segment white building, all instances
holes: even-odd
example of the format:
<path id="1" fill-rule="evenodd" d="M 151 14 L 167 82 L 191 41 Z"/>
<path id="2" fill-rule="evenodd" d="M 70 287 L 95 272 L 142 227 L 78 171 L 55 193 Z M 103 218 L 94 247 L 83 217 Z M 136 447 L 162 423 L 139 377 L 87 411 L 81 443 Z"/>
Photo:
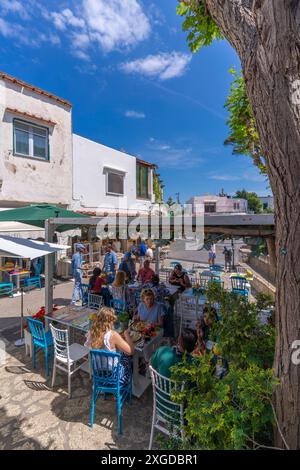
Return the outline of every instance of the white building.
<path id="1" fill-rule="evenodd" d="M 72 133 L 72 106 L 68 101 L 0 71 L 0 210 L 42 203 L 57 205 L 92 215 L 104 215 L 110 211 L 132 215 L 147 213 L 154 200 L 153 187 L 153 174 L 155 166 L 122 152 L 115 150 Z M 0 223 L 0 234 L 8 233 L 25 237 L 43 236 L 43 231 L 27 225 L 11 223 Z"/>
<path id="2" fill-rule="evenodd" d="M 222 196 L 218 196 L 212 195 L 207 194 L 202 196 L 195 196 L 190 199 L 187 203 L 192 205 L 192 210 L 193 214 L 203 213 L 208 214 L 246 214 L 248 209 L 248 205 L 246 199 L 237 198 L 233 198 L 226 195 Z"/>
<path id="3" fill-rule="evenodd" d="M 102 215 L 113 212 L 131 215 L 147 213 L 154 200 L 153 187 L 153 170 L 154 166 L 135 157 L 74 134 L 73 139 L 73 196 L 72 209 L 82 212 L 88 212 L 92 215 Z"/>
<path id="4" fill-rule="evenodd" d="M 273 196 L 259 196 L 259 198 L 262 204 L 264 210 L 268 209 L 269 210 L 274 210 L 274 200 Z"/>
<path id="5" fill-rule="evenodd" d="M 68 207 L 72 202 L 72 105 L 67 101 L 1 72 L 0 77 L 0 210 L 39 203 L 47 203 Z M 6 228 L 2 222 L 0 232 L 14 232 L 14 229 L 33 230 L 32 227 L 8 224 Z"/>

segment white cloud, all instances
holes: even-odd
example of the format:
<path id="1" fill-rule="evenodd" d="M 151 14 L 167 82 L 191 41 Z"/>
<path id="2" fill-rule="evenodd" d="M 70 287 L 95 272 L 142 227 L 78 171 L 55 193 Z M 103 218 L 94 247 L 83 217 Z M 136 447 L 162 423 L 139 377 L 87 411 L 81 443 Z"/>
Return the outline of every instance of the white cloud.
<path id="1" fill-rule="evenodd" d="M 132 46 L 148 37 L 150 32 L 150 24 L 138 0 L 111 0 L 108 2 L 105 0 L 83 0 L 83 16 L 85 17 L 88 27 L 93 35 L 93 40 L 100 44 L 104 51 L 108 52 L 117 49 Z"/>
<path id="2" fill-rule="evenodd" d="M 25 8 L 20 1 L 14 0 L 0 0 L 1 13 L 5 15 L 9 13 L 17 14 L 21 16 L 21 18 L 25 19 L 29 19 L 29 15 Z"/>
<path id="3" fill-rule="evenodd" d="M 56 11 L 44 16 L 51 20 L 58 30 L 66 32 L 70 36 L 72 44 L 72 49 L 85 49 L 95 44 L 99 46 L 106 53 L 115 50 L 127 49 L 135 45 L 149 36 L 150 32 L 150 23 L 147 17 L 144 13 L 139 0 L 111 0 L 108 2 L 105 0 L 81 0 L 73 11 L 68 7 L 60 12 Z M 77 56 L 81 55 L 77 51 Z M 81 54 L 84 59 L 85 54 Z"/>
<path id="4" fill-rule="evenodd" d="M 203 158 L 195 153 L 191 147 L 184 147 L 174 146 L 168 143 L 162 142 L 152 137 L 150 137 L 145 149 L 140 153 L 148 160 L 158 164 L 160 168 L 169 168 L 179 170 L 192 168 L 199 167 L 200 164 L 203 163 Z"/>
<path id="5" fill-rule="evenodd" d="M 225 174 L 214 174 L 208 177 L 212 180 L 223 181 L 236 181 L 243 180 L 255 182 L 264 182 L 266 179 L 266 177 L 258 173 L 258 169 L 257 171 L 257 175 L 256 172 L 244 172 L 239 175 Z"/>
<path id="6" fill-rule="evenodd" d="M 132 110 L 128 110 L 125 112 L 125 116 L 129 118 L 142 119 L 146 117 L 145 113 L 141 112 L 139 112 Z"/>
<path id="7" fill-rule="evenodd" d="M 155 55 L 150 55 L 144 58 L 123 63 L 119 68 L 126 73 L 135 73 L 152 78 L 157 77 L 162 80 L 166 80 L 183 75 L 191 59 L 191 55 L 174 51 L 170 53 L 162 53 Z"/>
<path id="8" fill-rule="evenodd" d="M 61 12 L 54 12 L 50 13 L 50 17 L 54 23 L 57 29 L 62 30 L 60 31 L 66 30 L 67 26 L 72 26 L 76 28 L 84 28 L 85 26 L 85 21 L 82 19 L 75 16 L 72 11 L 68 8 L 66 9 L 65 9 Z"/>

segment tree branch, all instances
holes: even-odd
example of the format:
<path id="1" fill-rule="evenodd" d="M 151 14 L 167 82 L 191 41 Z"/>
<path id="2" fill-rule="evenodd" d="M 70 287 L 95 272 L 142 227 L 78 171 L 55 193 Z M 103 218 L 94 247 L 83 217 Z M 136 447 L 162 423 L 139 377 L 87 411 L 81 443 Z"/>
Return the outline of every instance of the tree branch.
<path id="1" fill-rule="evenodd" d="M 246 53 L 251 51 L 255 43 L 256 35 L 255 15 L 253 9 L 253 0 L 204 0 L 206 6 L 212 19 L 216 22 L 222 33 L 236 50 L 239 55 L 245 56 Z"/>

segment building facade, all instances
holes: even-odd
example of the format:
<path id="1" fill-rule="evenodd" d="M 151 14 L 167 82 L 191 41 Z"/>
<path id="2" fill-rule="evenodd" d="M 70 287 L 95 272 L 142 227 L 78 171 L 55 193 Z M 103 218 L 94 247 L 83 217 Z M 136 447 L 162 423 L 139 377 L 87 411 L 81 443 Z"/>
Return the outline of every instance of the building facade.
<path id="1" fill-rule="evenodd" d="M 72 106 L 68 101 L 0 71 L 0 210 L 44 203 L 56 205 L 92 215 L 104 215 L 111 212 L 131 215 L 146 214 L 155 200 L 154 191 L 154 177 L 156 166 L 135 157 L 73 134 L 72 129 Z M 18 235 L 22 237 L 43 235 L 43 231 L 30 226 L 11 222 L 0 224 L 0 233 Z"/>
<path id="2" fill-rule="evenodd" d="M 274 200 L 273 196 L 259 196 L 259 198 L 262 204 L 264 210 L 274 210 Z"/>
<path id="3" fill-rule="evenodd" d="M 187 203 L 192 205 L 192 213 L 195 214 L 203 213 L 206 214 L 246 214 L 248 210 L 248 205 L 246 200 L 239 198 L 233 198 L 226 195 L 222 196 L 218 196 L 212 195 L 207 194 L 202 196 L 195 196 L 190 199 Z"/>
<path id="4" fill-rule="evenodd" d="M 43 203 L 56 204 L 66 207 L 70 205 L 72 200 L 72 149 L 72 109 L 71 104 L 64 100 L 1 72 L 0 75 L 0 207 L 15 207 L 35 203 Z"/>
<path id="5" fill-rule="evenodd" d="M 154 169 L 152 165 L 126 153 L 116 150 L 74 134 L 73 139 L 73 196 L 72 209 L 78 211 L 100 216 L 109 213 L 116 213 L 132 215 L 147 213 L 154 202 L 153 181 L 153 173 Z"/>

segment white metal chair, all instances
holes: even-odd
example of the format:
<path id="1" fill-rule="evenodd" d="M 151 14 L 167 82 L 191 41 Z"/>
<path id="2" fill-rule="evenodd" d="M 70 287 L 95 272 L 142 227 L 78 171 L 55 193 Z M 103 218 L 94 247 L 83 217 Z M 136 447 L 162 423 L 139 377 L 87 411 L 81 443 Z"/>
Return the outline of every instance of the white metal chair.
<path id="1" fill-rule="evenodd" d="M 173 393 L 179 391 L 183 391 L 184 384 L 178 384 L 174 381 L 159 374 L 156 370 L 149 366 L 149 370 L 151 378 L 153 390 L 153 412 L 152 423 L 149 446 L 150 451 L 152 447 L 155 428 L 156 429 L 169 436 L 183 438 L 184 413 L 183 404 L 175 403 L 171 398 Z"/>
<path id="2" fill-rule="evenodd" d="M 196 323 L 201 317 L 203 313 L 203 309 L 202 300 L 197 296 L 192 296 L 188 297 L 181 295 L 179 299 L 178 312 L 180 318 L 180 322 L 179 335 L 183 328 L 187 328 L 194 329 L 196 328 Z"/>
<path id="3" fill-rule="evenodd" d="M 52 380 L 51 386 L 53 387 L 55 382 L 57 368 L 67 373 L 68 375 L 68 390 L 69 398 L 71 398 L 71 378 L 74 373 L 83 367 L 83 365 L 88 365 L 88 369 L 90 372 L 89 353 L 89 349 L 77 343 L 69 344 L 68 331 L 55 328 L 51 323 L 50 325 L 54 346 L 54 360 Z M 86 358 L 86 360 L 77 365 L 77 362 Z"/>
<path id="4" fill-rule="evenodd" d="M 93 308 L 97 309 L 103 306 L 104 302 L 103 301 L 103 297 L 97 294 L 88 294 L 88 306 L 89 308 Z"/>

